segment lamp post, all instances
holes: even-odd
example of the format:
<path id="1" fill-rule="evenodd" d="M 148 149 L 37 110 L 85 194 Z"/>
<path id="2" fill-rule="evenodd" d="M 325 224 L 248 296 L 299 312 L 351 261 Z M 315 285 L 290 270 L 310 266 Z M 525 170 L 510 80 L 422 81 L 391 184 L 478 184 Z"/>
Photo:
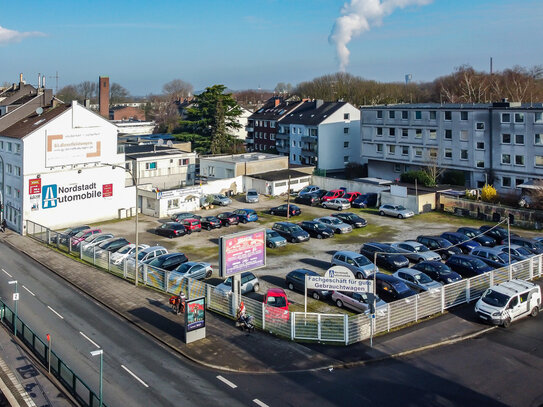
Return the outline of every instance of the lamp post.
<path id="1" fill-rule="evenodd" d="M 15 284 L 13 296 L 14 306 L 15 313 L 14 311 L 14 332 L 15 338 L 17 335 L 17 328 L 18 308 L 18 302 L 19 298 L 18 287 L 18 282 L 17 280 L 13 280 L 8 282 L 9 285 Z"/>
<path id="2" fill-rule="evenodd" d="M 509 278 L 512 279 L 512 271 L 511 252 L 510 233 L 510 220 L 509 213 L 507 213 L 507 224 L 508 244 L 508 252 L 509 272 Z"/>
<path id="3" fill-rule="evenodd" d="M 4 199 L 5 195 L 4 191 L 5 187 L 5 178 L 4 161 L 2 155 L 0 155 L 1 168 L 2 176 L 2 182 L 0 190 L 1 194 L 0 201 L 0 222 L 4 220 L 4 214 L 3 210 L 4 206 Z"/>
<path id="4" fill-rule="evenodd" d="M 102 407 L 103 403 L 102 398 L 103 400 L 103 349 L 97 349 L 99 350 L 92 351 L 90 352 L 91 356 L 100 356 L 100 367 L 99 386 L 99 406 Z"/>

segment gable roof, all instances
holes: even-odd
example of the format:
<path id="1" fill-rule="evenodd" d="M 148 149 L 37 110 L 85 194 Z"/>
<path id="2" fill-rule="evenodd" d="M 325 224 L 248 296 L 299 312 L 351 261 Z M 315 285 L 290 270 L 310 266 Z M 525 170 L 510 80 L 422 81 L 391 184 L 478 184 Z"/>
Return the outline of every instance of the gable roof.
<path id="1" fill-rule="evenodd" d="M 275 105 L 277 98 L 272 96 L 265 104 L 265 105 L 252 114 L 248 119 L 267 120 L 279 120 L 294 109 L 302 103 L 298 101 L 284 101 L 279 98 L 280 102 L 276 107 Z"/>
<path id="2" fill-rule="evenodd" d="M 281 124 L 317 125 L 324 121 L 329 116 L 349 103 L 345 102 L 333 102 L 311 101 L 306 101 L 293 111 L 288 114 L 281 120 Z"/>
<path id="3" fill-rule="evenodd" d="M 21 120 L 4 130 L 0 132 L 0 136 L 17 139 L 21 139 L 38 129 L 49 122 L 69 109 L 72 106 L 63 104 L 58 106 L 45 109 L 41 115 L 34 113 Z"/>

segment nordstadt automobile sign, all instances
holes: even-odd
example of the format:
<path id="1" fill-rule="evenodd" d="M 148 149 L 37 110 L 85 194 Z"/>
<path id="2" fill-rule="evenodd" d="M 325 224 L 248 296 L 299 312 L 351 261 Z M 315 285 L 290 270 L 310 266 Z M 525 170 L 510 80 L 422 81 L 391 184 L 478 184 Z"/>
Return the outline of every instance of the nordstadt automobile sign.
<path id="1" fill-rule="evenodd" d="M 366 292 L 373 293 L 373 281 L 370 280 L 354 279 L 342 277 L 334 277 L 306 276 L 306 289 L 314 289 L 330 291 Z"/>

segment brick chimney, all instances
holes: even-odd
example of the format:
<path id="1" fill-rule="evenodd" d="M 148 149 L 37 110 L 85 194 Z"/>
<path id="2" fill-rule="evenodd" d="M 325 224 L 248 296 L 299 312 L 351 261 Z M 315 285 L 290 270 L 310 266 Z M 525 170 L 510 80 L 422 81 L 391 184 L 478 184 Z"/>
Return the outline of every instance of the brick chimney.
<path id="1" fill-rule="evenodd" d="M 99 112 L 104 118 L 109 119 L 109 77 L 105 77 L 99 76 Z"/>
<path id="2" fill-rule="evenodd" d="M 281 103 L 281 99 L 277 97 L 274 100 L 274 107 L 276 107 Z"/>

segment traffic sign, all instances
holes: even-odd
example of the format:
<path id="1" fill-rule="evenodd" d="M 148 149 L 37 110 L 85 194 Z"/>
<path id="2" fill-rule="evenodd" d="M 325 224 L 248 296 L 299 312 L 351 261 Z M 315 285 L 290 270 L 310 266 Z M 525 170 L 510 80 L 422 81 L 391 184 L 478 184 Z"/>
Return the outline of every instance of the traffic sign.
<path id="1" fill-rule="evenodd" d="M 19 293 L 13 293 L 13 301 L 18 301 L 19 299 Z"/>

